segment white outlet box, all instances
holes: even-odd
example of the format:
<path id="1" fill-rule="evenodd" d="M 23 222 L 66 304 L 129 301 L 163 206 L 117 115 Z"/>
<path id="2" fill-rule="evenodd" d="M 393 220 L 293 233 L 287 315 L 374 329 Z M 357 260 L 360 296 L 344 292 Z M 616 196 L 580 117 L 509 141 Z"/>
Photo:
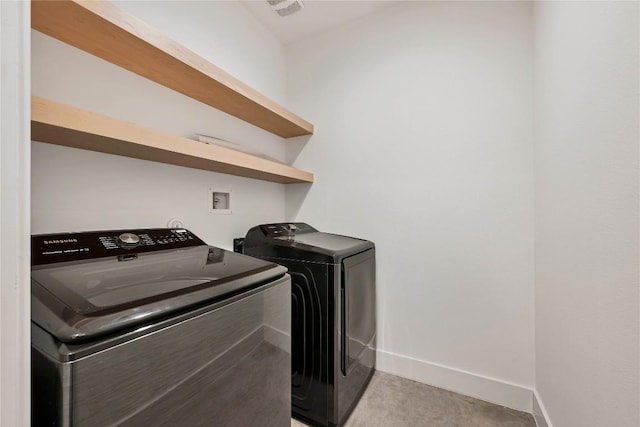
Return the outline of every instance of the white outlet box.
<path id="1" fill-rule="evenodd" d="M 212 214 L 232 214 L 231 204 L 232 196 L 231 198 L 232 193 L 231 190 L 227 190 L 215 189 L 209 188 L 209 212 Z"/>

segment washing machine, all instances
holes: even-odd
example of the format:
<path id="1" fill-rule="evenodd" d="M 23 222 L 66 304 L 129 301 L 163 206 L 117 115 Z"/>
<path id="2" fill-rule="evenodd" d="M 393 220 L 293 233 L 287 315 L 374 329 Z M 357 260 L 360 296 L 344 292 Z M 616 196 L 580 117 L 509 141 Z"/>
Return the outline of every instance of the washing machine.
<path id="1" fill-rule="evenodd" d="M 364 391 L 375 369 L 376 353 L 376 302 L 375 245 L 367 240 L 321 232 L 305 223 L 281 223 L 259 225 L 250 229 L 239 247 L 246 254 L 287 267 L 292 280 L 291 302 L 292 342 L 292 368 L 291 387 L 292 413 L 294 417 L 308 424 L 319 426 L 342 426 Z"/>
<path id="2" fill-rule="evenodd" d="M 283 266 L 209 246 L 187 229 L 140 229 L 40 235 L 32 236 L 32 340 L 32 425 L 37 426 L 279 426 L 290 427 L 290 279 Z"/>

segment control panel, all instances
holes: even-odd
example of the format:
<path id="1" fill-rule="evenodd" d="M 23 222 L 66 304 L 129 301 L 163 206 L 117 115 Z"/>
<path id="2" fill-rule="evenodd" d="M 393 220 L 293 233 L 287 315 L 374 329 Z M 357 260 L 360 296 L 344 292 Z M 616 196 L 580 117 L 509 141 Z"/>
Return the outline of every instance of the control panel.
<path id="1" fill-rule="evenodd" d="M 260 226 L 264 234 L 270 237 L 290 236 L 312 232 L 317 232 L 317 230 L 305 223 L 279 223 L 275 224 L 268 224 Z"/>
<path id="2" fill-rule="evenodd" d="M 174 249 L 194 246 L 207 245 L 190 231 L 182 228 L 170 229 L 157 229 L 121 230 L 39 235 L 32 236 L 32 265 L 36 265 L 113 256 L 126 256 L 126 259 L 132 259 L 132 254 L 149 252 L 167 249 Z"/>

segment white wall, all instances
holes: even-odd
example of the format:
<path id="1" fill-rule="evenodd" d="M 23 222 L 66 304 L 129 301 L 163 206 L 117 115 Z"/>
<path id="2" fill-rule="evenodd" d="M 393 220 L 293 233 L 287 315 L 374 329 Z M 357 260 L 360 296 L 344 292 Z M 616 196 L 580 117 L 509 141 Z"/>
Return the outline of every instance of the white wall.
<path id="1" fill-rule="evenodd" d="M 164 227 L 170 218 L 181 218 L 186 226 L 210 244 L 231 248 L 233 237 L 243 236 L 248 228 L 258 223 L 284 220 L 284 185 L 40 143 L 33 143 L 32 233 L 115 228 Z M 35 31 L 32 35 L 32 93 L 36 95 L 187 137 L 202 133 L 241 143 L 280 159 L 284 159 L 286 143 L 283 139 Z M 117 2 L 120 6 L 273 99 L 281 101 L 285 98 L 285 54 L 283 46 L 238 2 Z M 232 215 L 210 215 L 209 210 L 209 188 L 232 191 Z"/>
<path id="2" fill-rule="evenodd" d="M 30 268 L 29 185 L 29 118 L 30 114 L 29 81 L 23 77 L 29 74 L 29 26 L 30 2 L 0 2 L 0 172 L 0 399 L 0 426 L 30 426 Z"/>
<path id="3" fill-rule="evenodd" d="M 385 362 L 380 367 L 414 378 L 524 409 L 531 409 L 531 391 L 518 395 L 517 402 L 492 394 L 489 383 L 465 389 L 474 378 L 453 379 L 461 370 L 505 385 L 513 383 L 524 389 L 533 387 L 533 158 L 532 148 L 532 44 L 531 5 L 518 2 L 406 2 L 320 36 L 288 46 L 288 99 L 293 109 L 314 123 L 317 131 L 303 149 L 291 144 L 289 155 L 299 167 L 314 169 L 317 181 L 310 187 L 287 187 L 287 215 L 327 231 L 367 238 L 377 243 L 379 344 Z"/>
<path id="4" fill-rule="evenodd" d="M 639 3 L 633 2 L 537 2 L 535 6 L 535 49 L 536 143 L 535 147 L 536 229 L 536 389 L 555 427 L 631 427 L 640 425 L 639 282 L 639 143 L 640 139 L 639 72 Z"/>

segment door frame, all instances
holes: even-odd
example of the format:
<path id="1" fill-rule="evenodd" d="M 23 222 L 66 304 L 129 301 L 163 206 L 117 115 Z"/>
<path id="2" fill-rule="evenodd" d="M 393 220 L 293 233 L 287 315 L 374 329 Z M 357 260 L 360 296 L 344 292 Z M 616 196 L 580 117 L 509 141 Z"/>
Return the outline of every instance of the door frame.
<path id="1" fill-rule="evenodd" d="M 1 62 L 0 81 L 0 377 L 0 426 L 30 426 L 30 146 L 30 1 L 0 1 L 0 58 Z"/>

